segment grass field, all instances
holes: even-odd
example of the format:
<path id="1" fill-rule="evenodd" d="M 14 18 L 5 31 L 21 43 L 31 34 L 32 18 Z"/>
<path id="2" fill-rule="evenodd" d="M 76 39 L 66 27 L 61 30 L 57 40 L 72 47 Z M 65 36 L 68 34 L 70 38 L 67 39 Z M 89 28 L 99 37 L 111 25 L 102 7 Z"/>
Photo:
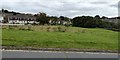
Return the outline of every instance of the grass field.
<path id="1" fill-rule="evenodd" d="M 70 48 L 87 49 L 93 49 L 110 50 L 114 50 L 118 49 L 118 32 L 102 29 L 96 28 L 85 28 L 71 27 L 67 27 L 61 26 L 61 28 L 59 29 L 56 28 L 59 26 L 32 26 L 34 27 L 30 27 L 30 30 L 18 29 L 11 29 L 9 28 L 5 29 L 5 27 L 2 31 L 2 40 L 3 46 L 22 46 L 20 47 L 24 46 L 29 47 L 46 48 Z M 61 31 L 58 30 L 62 29 L 61 30 Z"/>

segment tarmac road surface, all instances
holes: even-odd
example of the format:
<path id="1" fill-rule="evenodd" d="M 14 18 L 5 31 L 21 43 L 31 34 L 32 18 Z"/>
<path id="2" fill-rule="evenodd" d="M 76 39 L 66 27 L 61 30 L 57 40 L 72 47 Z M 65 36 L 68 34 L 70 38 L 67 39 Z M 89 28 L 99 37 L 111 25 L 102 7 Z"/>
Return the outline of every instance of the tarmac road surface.
<path id="1" fill-rule="evenodd" d="M 64 52 L 50 51 L 36 51 L 30 50 L 32 51 L 28 50 L 2 50 L 2 58 L 118 58 L 118 54 L 116 53 L 100 53 L 86 52 Z"/>

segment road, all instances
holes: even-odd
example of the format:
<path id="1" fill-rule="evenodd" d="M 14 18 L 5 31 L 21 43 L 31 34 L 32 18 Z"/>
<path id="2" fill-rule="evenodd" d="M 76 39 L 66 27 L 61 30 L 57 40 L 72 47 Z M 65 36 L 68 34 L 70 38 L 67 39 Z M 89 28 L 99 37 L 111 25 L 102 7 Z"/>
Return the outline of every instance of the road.
<path id="1" fill-rule="evenodd" d="M 48 51 L 35 51 L 21 50 L 2 50 L 2 57 L 5 58 L 118 58 L 118 54 L 116 53 L 94 53 L 90 52 L 92 53 L 88 52 L 62 52 Z"/>

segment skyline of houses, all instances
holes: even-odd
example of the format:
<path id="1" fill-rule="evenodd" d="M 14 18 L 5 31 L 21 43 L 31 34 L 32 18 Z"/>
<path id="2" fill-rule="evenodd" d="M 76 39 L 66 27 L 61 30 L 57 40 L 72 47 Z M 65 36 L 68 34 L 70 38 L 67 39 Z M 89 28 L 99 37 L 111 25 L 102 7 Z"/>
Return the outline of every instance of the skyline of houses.
<path id="1" fill-rule="evenodd" d="M 19 14 L 15 15 L 6 15 L 6 18 L 4 18 L 8 20 L 8 23 L 13 24 L 28 24 L 31 23 L 29 24 L 34 23 L 36 22 L 36 17 L 27 15 Z"/>
<path id="2" fill-rule="evenodd" d="M 0 12 L 0 23 L 4 23 L 15 24 L 30 24 L 37 23 L 37 24 L 40 22 L 37 22 L 37 17 L 32 14 L 16 13 L 14 12 L 8 13 L 4 12 L 3 13 L 1 9 Z M 52 24 L 50 25 L 55 24 L 62 24 L 63 25 L 67 24 L 71 24 L 73 23 L 69 20 L 70 21 L 64 21 L 58 20 L 60 21 L 55 21 L 49 20 L 49 24 Z M 116 23 L 118 23 L 119 18 L 115 17 L 111 18 L 106 18 L 100 20 Z"/>
<path id="3" fill-rule="evenodd" d="M 1 12 L 0 14 L 1 18 L 0 16 L 1 20 L 2 23 L 17 24 L 26 24 L 29 23 L 27 24 L 31 23 L 35 23 L 36 21 L 36 17 L 30 14 L 19 14 L 11 13 Z"/>

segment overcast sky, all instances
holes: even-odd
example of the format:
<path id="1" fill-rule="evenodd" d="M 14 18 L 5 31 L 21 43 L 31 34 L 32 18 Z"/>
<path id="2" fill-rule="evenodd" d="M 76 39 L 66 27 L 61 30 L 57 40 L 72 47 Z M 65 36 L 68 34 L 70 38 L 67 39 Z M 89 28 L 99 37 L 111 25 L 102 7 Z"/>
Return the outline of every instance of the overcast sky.
<path id="1" fill-rule="evenodd" d="M 63 16 L 72 17 L 86 15 L 94 16 L 97 15 L 104 16 L 113 17 L 118 16 L 118 4 L 119 0 L 1 0 L 0 3 L 0 9 L 3 9 L 1 8 L 7 9 L 11 11 L 15 11 L 25 13 L 35 13 L 33 14 L 40 12 L 44 12 L 51 16 Z"/>

